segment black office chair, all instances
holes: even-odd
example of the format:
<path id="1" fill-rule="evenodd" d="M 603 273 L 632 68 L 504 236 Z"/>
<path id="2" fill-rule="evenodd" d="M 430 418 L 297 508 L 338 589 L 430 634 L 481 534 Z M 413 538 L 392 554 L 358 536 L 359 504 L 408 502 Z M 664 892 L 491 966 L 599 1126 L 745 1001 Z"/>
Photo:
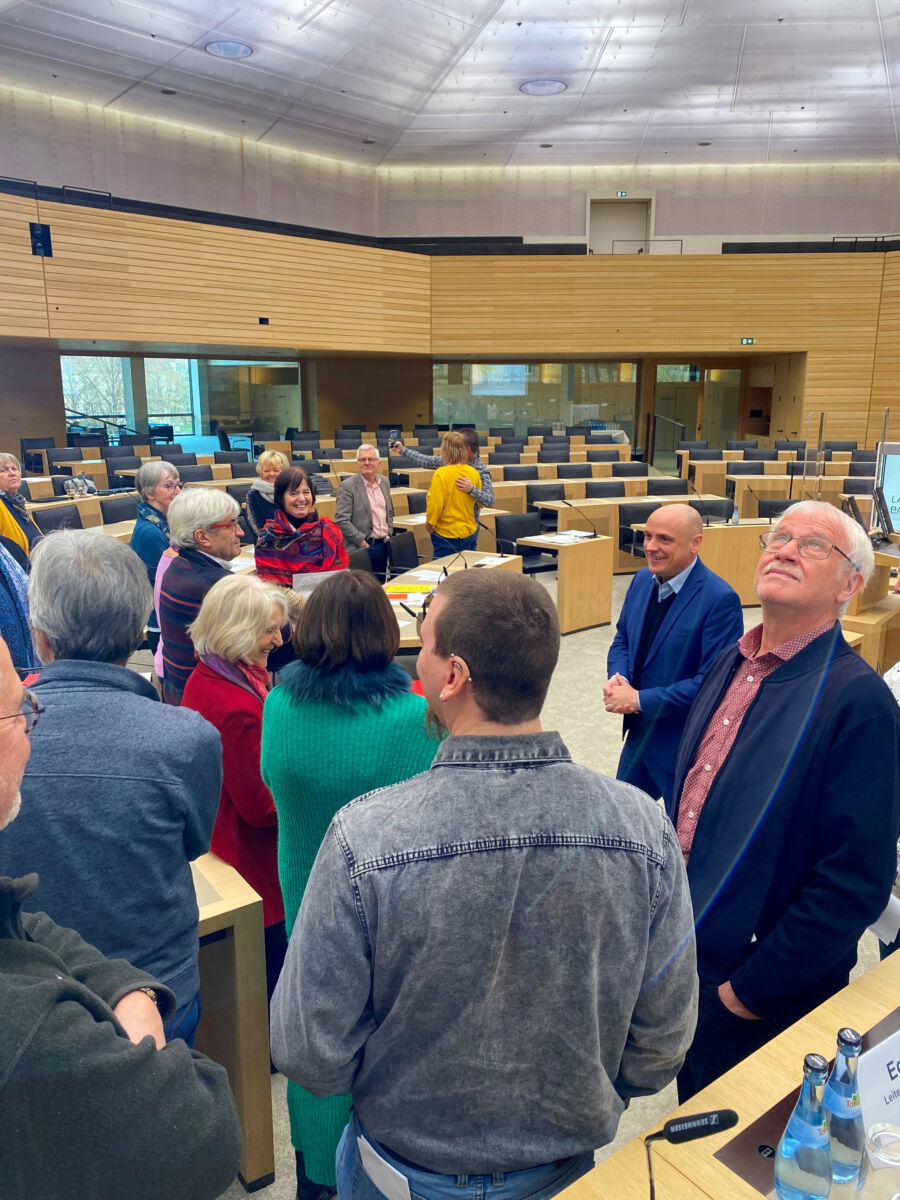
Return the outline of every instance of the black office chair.
<path id="1" fill-rule="evenodd" d="M 739 460 L 726 463 L 726 475 L 758 475 L 763 473 L 759 467 L 757 462 Z"/>
<path id="2" fill-rule="evenodd" d="M 231 470 L 232 478 L 257 477 L 256 462 L 234 462 L 229 465 L 231 465 Z"/>
<path id="3" fill-rule="evenodd" d="M 523 465 L 510 465 L 504 467 L 503 476 L 504 482 L 515 481 L 532 481 L 540 479 L 537 464 L 525 464 Z"/>
<path id="4" fill-rule="evenodd" d="M 873 493 L 875 484 L 874 477 L 856 477 L 852 478 L 848 477 L 843 480 L 842 490 L 844 494 L 863 495 L 870 495 Z"/>
<path id="5" fill-rule="evenodd" d="M 214 452 L 214 461 L 216 464 L 225 463 L 246 463 L 250 460 L 248 451 L 243 450 L 221 451 Z M 194 466 L 196 463 L 196 455 L 191 455 Z M 172 461 L 170 457 L 167 461 Z"/>
<path id="6" fill-rule="evenodd" d="M 187 453 L 182 452 L 169 455 L 165 460 L 175 466 L 197 466 L 197 458 L 196 453 L 191 452 Z M 242 453 L 245 457 L 237 461 L 247 461 L 247 452 L 220 452 L 215 453 Z M 231 461 L 229 458 L 221 461 Z M 220 460 L 216 458 L 217 463 Z"/>
<path id="7" fill-rule="evenodd" d="M 705 523 L 720 522 L 730 522 L 734 509 L 733 501 L 729 499 L 700 500 L 693 499 L 689 501 L 690 506 L 699 512 Z"/>
<path id="8" fill-rule="evenodd" d="M 619 519 L 619 547 L 633 556 L 644 557 L 643 545 L 644 539 L 643 533 L 632 529 L 632 525 L 646 522 L 648 516 L 662 505 L 643 502 L 639 504 L 633 503 L 622 504 L 618 506 Z"/>
<path id="9" fill-rule="evenodd" d="M 566 462 L 557 464 L 557 478 L 562 479 L 568 479 L 591 478 L 592 474 L 591 464 L 586 462 L 584 463 L 570 463 Z"/>
<path id="10" fill-rule="evenodd" d="M 100 500 L 100 505 L 103 525 L 136 519 L 138 499 L 137 494 L 128 496 L 114 497 Z"/>
<path id="11" fill-rule="evenodd" d="M 109 444 L 109 435 L 104 431 L 94 431 L 90 433 L 84 433 L 70 432 L 67 439 L 70 446 L 95 450 L 100 448 Z M 92 453 L 89 457 L 95 457 Z"/>
<path id="12" fill-rule="evenodd" d="M 520 461 L 520 455 L 518 451 L 508 453 L 502 452 L 492 452 L 488 454 L 488 463 L 491 465 L 501 465 L 505 466 L 514 465 L 519 465 Z"/>
<path id="13" fill-rule="evenodd" d="M 417 424 L 413 425 L 413 436 L 420 440 L 423 436 L 432 439 L 432 440 L 438 436 L 438 426 L 435 424 Z M 453 425 L 453 430 L 458 430 L 468 428 L 475 428 L 470 424 L 466 425 Z"/>
<path id="14" fill-rule="evenodd" d="M 625 485 L 621 481 L 609 479 L 591 480 L 586 482 L 586 498 L 604 498 L 625 497 Z"/>
<path id="15" fill-rule="evenodd" d="M 689 455 L 690 459 L 696 461 L 723 461 L 723 453 L 722 449 L 712 449 L 699 447 L 699 448 L 690 450 Z"/>
<path id="16" fill-rule="evenodd" d="M 132 452 L 128 446 L 123 447 L 121 444 L 113 445 L 107 445 L 99 447 L 98 457 L 102 460 L 106 461 L 113 459 L 131 456 Z"/>
<path id="17" fill-rule="evenodd" d="M 68 475 L 72 475 L 72 468 L 57 465 L 69 461 L 77 461 L 82 459 L 81 451 L 67 447 L 56 449 L 48 449 L 46 453 L 48 468 L 51 474 L 59 473 Z"/>
<path id="18" fill-rule="evenodd" d="M 515 433 L 514 427 L 489 427 L 488 432 L 489 436 L 503 438 L 507 436 L 514 437 Z"/>
<path id="19" fill-rule="evenodd" d="M 557 570 L 557 557 L 542 553 L 539 547 L 521 546 L 517 545 L 517 538 L 537 536 L 544 531 L 541 526 L 541 518 L 537 512 L 528 512 L 524 514 L 498 515 L 495 519 L 496 536 L 498 553 L 509 555 L 521 555 L 523 560 L 522 569 L 523 575 Z"/>
<path id="20" fill-rule="evenodd" d="M 552 510 L 537 510 L 535 501 L 556 501 L 565 499 L 565 491 L 563 483 L 544 482 L 538 483 L 526 484 L 526 511 L 538 513 L 540 520 L 540 527 L 542 532 L 552 532 L 557 530 L 557 513 Z"/>
<path id="21" fill-rule="evenodd" d="M 757 462 L 774 461 L 778 461 L 778 451 L 775 449 L 745 449 L 743 452 L 743 460 Z"/>
<path id="22" fill-rule="evenodd" d="M 544 436 L 541 445 L 545 447 L 556 446 L 563 446 L 568 449 L 570 445 L 570 441 L 569 436 L 553 434 Z"/>
<path id="23" fill-rule="evenodd" d="M 354 424 L 342 424 L 340 431 L 335 431 L 335 436 L 341 432 L 345 433 L 362 434 L 366 429 L 366 425 Z"/>
<path id="24" fill-rule="evenodd" d="M 615 439 L 612 434 L 600 432 L 591 432 L 585 439 L 585 445 L 590 446 L 612 445 L 615 444 Z"/>
<path id="25" fill-rule="evenodd" d="M 83 527 L 80 511 L 75 504 L 69 504 L 33 510 L 32 514 L 41 532 L 45 534 L 53 530 L 64 529 L 79 529 Z"/>
<path id="26" fill-rule="evenodd" d="M 318 450 L 321 439 L 319 433 L 312 433 L 308 434 L 299 434 L 290 439 L 292 451 L 299 451 Z"/>
<path id="27" fill-rule="evenodd" d="M 801 460 L 789 460 L 784 463 L 784 474 L 792 476 L 808 476 L 813 478 L 817 475 L 816 462 L 813 460 L 807 461 Z"/>
<path id="28" fill-rule="evenodd" d="M 799 502 L 799 498 L 791 499 L 770 499 L 760 498 L 758 501 L 758 509 L 759 517 L 772 521 L 780 517 L 786 510 L 786 509 Z"/>
<path id="29" fill-rule="evenodd" d="M 55 449 L 55 437 L 39 437 L 37 438 L 20 438 L 20 456 L 23 470 L 34 472 L 39 472 L 43 470 L 43 462 L 40 454 L 35 452 L 42 449 Z"/>
<path id="30" fill-rule="evenodd" d="M 877 450 L 858 449 L 851 452 L 851 462 L 862 462 L 875 463 L 877 460 Z"/>
<path id="31" fill-rule="evenodd" d="M 310 477 L 313 484 L 314 493 L 317 497 L 333 495 L 335 490 L 331 479 L 328 475 L 319 473 L 312 473 Z M 322 466 L 322 464 L 317 465 Z"/>
<path id="32" fill-rule="evenodd" d="M 612 463 L 612 477 L 648 477 L 649 473 L 648 466 L 645 462 L 617 462 Z"/>
<path id="33" fill-rule="evenodd" d="M 407 495 L 409 514 L 414 515 L 426 512 L 427 500 L 427 493 L 422 492 L 420 493 L 412 492 Z"/>
<path id="34" fill-rule="evenodd" d="M 151 440 L 149 443 L 150 454 L 154 456 L 159 456 L 168 462 L 168 454 L 183 453 L 183 446 L 181 443 L 169 442 L 159 442 Z"/>
<path id="35" fill-rule="evenodd" d="M 183 466 L 179 466 L 179 475 L 183 483 L 209 481 L 213 479 L 212 468 L 210 465 L 187 465 Z"/>
<path id="36" fill-rule="evenodd" d="M 543 446 L 538 449 L 537 460 L 540 463 L 565 463 L 569 461 L 569 451 L 567 447 L 558 448 L 552 447 L 545 450 Z"/>
<path id="37" fill-rule="evenodd" d="M 117 474 L 119 471 L 140 469 L 142 463 L 139 456 L 131 456 L 107 460 L 106 464 L 109 488 L 125 487 L 134 488 L 134 476 Z"/>
<path id="38" fill-rule="evenodd" d="M 688 495 L 688 483 L 686 479 L 680 478 L 649 478 L 647 485 L 647 495 Z"/>
<path id="39" fill-rule="evenodd" d="M 228 451 L 232 449 L 230 437 L 224 429 L 218 428 L 216 432 L 220 448 L 223 451 Z"/>
<path id="40" fill-rule="evenodd" d="M 299 427 L 288 426 L 285 432 L 284 440 L 290 442 L 301 435 L 301 431 Z"/>
<path id="41" fill-rule="evenodd" d="M 265 443 L 270 442 L 277 442 L 281 440 L 276 429 L 269 431 L 255 432 L 251 440 L 253 454 L 258 457 L 265 449 Z"/>
<path id="42" fill-rule="evenodd" d="M 726 440 L 725 449 L 731 451 L 737 450 L 758 449 L 758 439 L 733 440 Z"/>
<path id="43" fill-rule="evenodd" d="M 588 437 L 591 433 L 590 427 L 584 426 L 566 426 L 566 436 L 571 437 L 575 436 L 580 437 Z"/>
<path id="44" fill-rule="evenodd" d="M 469 421 L 468 422 L 452 423 L 450 427 L 451 431 L 460 431 L 468 429 L 475 430 L 476 426 L 473 422 Z M 446 430 L 446 427 L 435 425 L 433 428 L 437 431 Z"/>
<path id="45" fill-rule="evenodd" d="M 848 465 L 848 475 L 858 477 L 875 477 L 876 465 L 874 461 L 870 462 L 862 461 L 857 462 L 851 461 Z"/>
<path id="46" fill-rule="evenodd" d="M 793 451 L 801 456 L 805 456 L 807 448 L 807 442 L 804 440 L 775 440 L 774 445 L 775 451 Z"/>
<path id="47" fill-rule="evenodd" d="M 510 450 L 514 449 L 523 450 L 528 444 L 528 440 L 524 437 L 509 436 L 502 438 L 496 449 Z"/>
<path id="48" fill-rule="evenodd" d="M 703 449 L 709 449 L 709 444 L 708 440 L 679 440 L 676 444 L 676 450 L 686 450 L 691 451 Z"/>
<path id="49" fill-rule="evenodd" d="M 553 436 L 553 432 L 552 427 L 542 426 L 529 426 L 527 429 L 527 437 L 537 436 L 546 437 Z"/>
<path id="50" fill-rule="evenodd" d="M 822 447 L 827 450 L 840 452 L 853 451 L 858 449 L 858 442 L 847 440 L 825 440 Z"/>
<path id="51" fill-rule="evenodd" d="M 174 441 L 174 427 L 170 424 L 160 424 L 148 423 L 148 429 L 149 435 L 152 440 L 170 442 Z"/>
<path id="52" fill-rule="evenodd" d="M 394 535 L 389 541 L 389 560 L 391 576 L 415 569 L 419 566 L 419 555 L 415 535 L 410 531 L 404 531 Z"/>
<path id="53" fill-rule="evenodd" d="M 614 449 L 599 449 L 595 450 L 588 450 L 586 454 L 586 458 L 589 463 L 598 462 L 616 462 L 620 461 L 618 451 Z"/>
<path id="54" fill-rule="evenodd" d="M 375 575 L 376 573 L 373 568 L 369 551 L 367 547 L 360 547 L 360 548 L 350 551 L 348 555 L 348 563 L 349 569 L 361 570 Z"/>
<path id="55" fill-rule="evenodd" d="M 236 483 L 227 486 L 225 490 L 231 496 L 243 507 L 246 503 L 247 495 L 252 485 L 248 483 Z M 256 539 L 254 534 L 253 540 Z"/>
<path id="56" fill-rule="evenodd" d="M 343 457 L 340 447 L 320 447 L 316 449 L 315 456 L 321 459 L 329 460 L 342 459 Z"/>

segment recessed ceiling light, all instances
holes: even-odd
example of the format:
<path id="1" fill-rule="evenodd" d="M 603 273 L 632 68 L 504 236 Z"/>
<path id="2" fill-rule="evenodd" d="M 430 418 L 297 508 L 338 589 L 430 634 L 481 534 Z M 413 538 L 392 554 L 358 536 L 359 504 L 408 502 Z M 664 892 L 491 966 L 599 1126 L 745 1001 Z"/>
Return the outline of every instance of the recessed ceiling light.
<path id="1" fill-rule="evenodd" d="M 541 143 L 539 148 L 552 148 L 553 144 L 551 143 Z"/>
<path id="2" fill-rule="evenodd" d="M 227 40 L 209 42 L 205 47 L 206 52 L 218 57 L 229 59 L 240 59 L 250 57 L 253 52 L 250 46 L 242 42 Z"/>
<path id="3" fill-rule="evenodd" d="M 170 88 L 161 88 L 160 90 L 161 94 L 168 96 L 177 95 L 177 90 Z"/>
<path id="4" fill-rule="evenodd" d="M 567 90 L 567 84 L 561 80 L 547 79 L 527 80 L 519 85 L 519 91 L 527 95 L 543 97 L 559 94 Z"/>
<path id="5" fill-rule="evenodd" d="M 698 146 L 705 147 L 710 146 L 711 142 L 707 141 L 703 141 L 698 143 Z"/>
<path id="6" fill-rule="evenodd" d="M 375 144 L 375 139 L 362 139 L 362 145 L 371 145 Z"/>

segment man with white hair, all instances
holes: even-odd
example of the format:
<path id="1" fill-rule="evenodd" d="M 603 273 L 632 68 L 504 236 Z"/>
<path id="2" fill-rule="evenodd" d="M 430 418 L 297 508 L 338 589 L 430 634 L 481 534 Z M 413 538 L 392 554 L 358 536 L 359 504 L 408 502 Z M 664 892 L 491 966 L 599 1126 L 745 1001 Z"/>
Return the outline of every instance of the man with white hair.
<path id="1" fill-rule="evenodd" d="M 687 865 L 696 924 L 700 994 L 699 1026 L 678 1081 L 682 1102 L 846 984 L 861 934 L 884 910 L 893 884 L 900 806 L 898 759 L 900 720 L 896 703 L 882 680 L 844 641 L 838 619 L 851 597 L 863 588 L 875 565 L 871 546 L 863 528 L 829 504 L 813 501 L 795 504 L 761 537 L 762 551 L 754 580 L 764 619 L 719 656 L 707 674 L 690 711 L 679 750 L 673 801 L 668 806 Z"/>
<path id="2" fill-rule="evenodd" d="M 103 953 L 122 957 L 161 980 L 175 995 L 175 1007 L 166 1020 L 166 1036 L 191 1039 L 199 1017 L 198 908 L 189 861 L 208 851 L 223 777 L 219 732 L 195 712 L 163 706 L 150 682 L 124 665 L 141 642 L 152 597 L 144 566 L 132 549 L 96 530 L 52 532 L 33 551 L 29 591 L 35 646 L 44 665 L 33 692 L 47 712 L 31 740 L 31 759 L 22 784 L 23 813 L 0 841 L 0 874 L 16 877 L 37 868 L 42 874 L 41 906 L 53 920 L 75 928 Z"/>
<path id="3" fill-rule="evenodd" d="M 102 954 L 73 930 L 58 926 L 45 914 L 22 911 L 39 884 L 36 874 L 16 878 L 0 877 L 0 1123 L 7 1134 L 0 1160 L 0 1194 L 7 1200 L 58 1200 L 73 1195 L 141 1200 L 213 1200 L 235 1177 L 240 1146 L 240 1133 L 225 1070 L 178 1042 L 166 1046 L 161 1017 L 174 1009 L 174 996 L 152 974 Z M 5 645 L 0 639 L 0 831 L 19 814 L 20 785 L 30 751 L 30 738 L 45 708 L 18 678 Z M 12 834 L 0 832 L 0 845 Z"/>
<path id="4" fill-rule="evenodd" d="M 168 704 L 179 705 L 188 678 L 197 662 L 187 628 L 198 614 L 202 600 L 213 584 L 230 572 L 230 562 L 240 554 L 241 532 L 238 520 L 239 506 L 231 496 L 221 490 L 188 487 L 172 500 L 167 513 L 171 543 L 178 548 L 177 557 L 169 563 L 165 558 L 159 564 L 167 566 L 159 588 L 158 614 L 163 646 L 163 698 Z"/>
<path id="5" fill-rule="evenodd" d="M 368 443 L 358 446 L 356 457 L 360 474 L 344 479 L 337 492 L 335 514 L 335 520 L 340 529 L 348 551 L 367 547 L 374 572 L 383 580 L 386 575 L 390 538 L 393 532 L 393 510 L 388 480 L 378 473 L 380 458 L 377 448 Z"/>

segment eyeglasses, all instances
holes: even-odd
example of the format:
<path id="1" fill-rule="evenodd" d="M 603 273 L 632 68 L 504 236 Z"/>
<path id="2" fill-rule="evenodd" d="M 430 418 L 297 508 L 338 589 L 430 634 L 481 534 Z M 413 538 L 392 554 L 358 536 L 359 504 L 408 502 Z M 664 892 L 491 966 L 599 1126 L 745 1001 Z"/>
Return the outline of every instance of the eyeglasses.
<path id="1" fill-rule="evenodd" d="M 417 636 L 421 636 L 421 628 L 428 610 L 436 593 L 436 589 L 428 593 L 424 598 L 420 609 L 416 611 L 400 600 L 400 605 L 409 615 L 415 619 Z"/>
<path id="2" fill-rule="evenodd" d="M 37 724 L 40 715 L 46 710 L 30 689 L 24 689 L 19 713 L 0 717 L 0 721 L 17 719 L 22 715 L 25 719 L 25 725 L 26 733 L 30 734 Z"/>
<path id="3" fill-rule="evenodd" d="M 180 481 L 168 480 L 159 484 L 158 487 L 162 488 L 163 490 L 172 491 L 182 490 L 184 486 Z"/>
<path id="4" fill-rule="evenodd" d="M 231 521 L 215 523 L 206 527 L 209 531 L 217 529 L 226 529 L 235 530 L 239 528 L 239 520 L 236 519 Z"/>
<path id="5" fill-rule="evenodd" d="M 851 560 L 848 555 L 832 542 L 818 535 L 804 535 L 797 537 L 776 530 L 766 535 L 760 535 L 760 545 L 763 550 L 773 552 L 784 548 L 792 541 L 796 541 L 799 556 L 813 560 L 825 560 L 833 550 L 837 551 L 855 570 L 859 571 L 858 565 Z"/>

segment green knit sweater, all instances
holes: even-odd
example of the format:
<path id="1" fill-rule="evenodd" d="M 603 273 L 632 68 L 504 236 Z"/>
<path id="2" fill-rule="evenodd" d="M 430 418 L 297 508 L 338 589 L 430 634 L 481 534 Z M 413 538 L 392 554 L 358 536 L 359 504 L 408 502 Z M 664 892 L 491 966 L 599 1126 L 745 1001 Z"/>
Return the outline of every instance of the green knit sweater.
<path id="1" fill-rule="evenodd" d="M 264 706 L 261 763 L 263 780 L 271 790 L 278 815 L 278 865 L 289 937 L 317 851 L 336 811 L 361 794 L 402 781 L 429 767 L 439 744 L 424 731 L 426 702 L 409 690 L 409 676 L 394 663 L 385 670 L 361 673 L 350 669 L 328 676 L 297 661 L 282 672 L 282 684 L 271 692 Z M 303 1152 L 306 1174 L 315 1182 L 334 1187 L 334 1154 L 349 1113 L 350 1096 L 317 1098 L 289 1080 L 287 1094 L 293 1146 Z"/>

